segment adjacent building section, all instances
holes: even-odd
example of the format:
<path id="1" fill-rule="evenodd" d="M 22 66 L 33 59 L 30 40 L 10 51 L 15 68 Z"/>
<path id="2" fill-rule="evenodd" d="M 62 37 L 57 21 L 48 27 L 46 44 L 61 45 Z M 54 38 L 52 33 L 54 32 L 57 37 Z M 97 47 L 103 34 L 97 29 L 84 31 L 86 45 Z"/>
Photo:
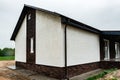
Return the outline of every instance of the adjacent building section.
<path id="1" fill-rule="evenodd" d="M 99 62 L 100 60 L 100 56 L 99 51 L 100 53 L 99 38 L 99 34 L 97 34 L 83 30 L 76 28 L 72 26 L 68 26 L 67 29 L 67 64 L 68 66 L 77 65 L 89 63 Z"/>

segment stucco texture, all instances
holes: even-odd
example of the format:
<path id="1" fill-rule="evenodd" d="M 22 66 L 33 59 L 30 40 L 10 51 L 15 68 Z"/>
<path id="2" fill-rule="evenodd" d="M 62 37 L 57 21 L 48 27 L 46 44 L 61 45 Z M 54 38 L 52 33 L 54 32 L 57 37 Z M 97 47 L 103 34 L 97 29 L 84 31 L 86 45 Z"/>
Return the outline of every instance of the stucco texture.
<path id="1" fill-rule="evenodd" d="M 15 60 L 18 61 L 22 62 L 26 62 L 26 17 L 25 17 L 22 24 L 20 29 L 15 39 Z"/>
<path id="2" fill-rule="evenodd" d="M 83 30 L 69 26 L 67 28 L 67 59 L 68 63 L 67 61 L 68 65 L 67 63 L 68 66 L 82 64 L 94 62 L 100 61 L 100 56 L 99 52 L 100 54 L 99 41 L 99 36 L 100 35 L 96 34 Z"/>
<path id="3" fill-rule="evenodd" d="M 61 20 L 60 16 L 50 14 L 45 12 L 37 11 L 36 12 L 36 64 L 40 64 L 52 66 L 64 67 L 64 41 L 63 37 L 64 39 L 63 27 L 61 25 Z"/>

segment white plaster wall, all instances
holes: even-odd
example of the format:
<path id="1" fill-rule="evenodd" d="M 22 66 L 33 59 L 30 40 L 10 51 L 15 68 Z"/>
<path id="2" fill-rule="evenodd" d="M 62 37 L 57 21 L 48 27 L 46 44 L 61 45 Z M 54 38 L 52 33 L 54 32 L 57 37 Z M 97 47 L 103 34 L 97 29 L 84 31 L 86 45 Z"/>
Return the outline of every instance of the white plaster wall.
<path id="1" fill-rule="evenodd" d="M 15 60 L 18 61 L 22 62 L 26 62 L 26 16 L 25 19 L 24 19 L 20 29 L 15 39 Z"/>
<path id="2" fill-rule="evenodd" d="M 63 67 L 64 65 L 64 38 L 63 40 L 64 36 L 63 27 L 61 25 L 61 18 L 59 16 L 55 15 L 51 15 L 51 14 L 39 11 L 36 11 L 36 64 L 40 64 L 44 65 L 53 66 Z"/>
<path id="3" fill-rule="evenodd" d="M 82 64 L 94 62 L 100 61 L 100 57 L 99 52 L 100 54 L 99 45 L 99 35 L 92 33 L 90 33 L 90 32 L 79 29 L 72 27 L 68 26 L 67 29 L 67 52 L 68 66 L 80 64 Z"/>

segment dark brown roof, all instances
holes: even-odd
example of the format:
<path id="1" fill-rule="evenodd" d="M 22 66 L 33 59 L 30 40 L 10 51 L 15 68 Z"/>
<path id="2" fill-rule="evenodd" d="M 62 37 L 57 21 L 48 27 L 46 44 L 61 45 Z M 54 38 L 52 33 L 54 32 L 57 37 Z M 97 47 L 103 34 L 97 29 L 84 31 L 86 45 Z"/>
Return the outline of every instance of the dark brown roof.
<path id="1" fill-rule="evenodd" d="M 102 34 L 105 35 L 111 35 L 116 36 L 120 36 L 120 31 L 102 31 Z"/>
<path id="2" fill-rule="evenodd" d="M 99 34 L 100 32 L 101 34 L 101 31 L 92 27 L 85 24 L 72 19 L 61 14 L 54 12 L 46 10 L 36 7 L 28 5 L 24 5 L 23 9 L 20 16 L 15 28 L 11 38 L 11 40 L 15 40 L 15 39 L 20 28 L 24 18 L 27 12 L 27 10 L 29 10 L 31 8 L 37 10 L 38 10 L 49 13 L 51 14 L 60 16 L 62 21 L 60 21 L 64 24 L 67 24 L 81 29 L 89 31 L 95 33 Z"/>

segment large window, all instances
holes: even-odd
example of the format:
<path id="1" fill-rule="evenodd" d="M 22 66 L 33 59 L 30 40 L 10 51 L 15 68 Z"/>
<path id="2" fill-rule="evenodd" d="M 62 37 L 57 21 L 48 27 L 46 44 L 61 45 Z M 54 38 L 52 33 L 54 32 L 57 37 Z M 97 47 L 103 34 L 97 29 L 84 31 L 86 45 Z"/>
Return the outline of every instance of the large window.
<path id="1" fill-rule="evenodd" d="M 115 42 L 115 50 L 116 56 L 114 57 L 119 58 L 120 58 L 120 51 L 119 47 L 120 49 L 120 44 L 117 42 Z"/>
<path id="2" fill-rule="evenodd" d="M 33 37 L 31 38 L 30 39 L 30 53 L 34 53 L 34 47 L 33 44 L 34 46 L 34 41 Z"/>
<path id="3" fill-rule="evenodd" d="M 104 45 L 105 55 L 104 60 L 110 59 L 109 48 L 109 40 L 104 39 L 104 43 L 105 47 Z"/>

